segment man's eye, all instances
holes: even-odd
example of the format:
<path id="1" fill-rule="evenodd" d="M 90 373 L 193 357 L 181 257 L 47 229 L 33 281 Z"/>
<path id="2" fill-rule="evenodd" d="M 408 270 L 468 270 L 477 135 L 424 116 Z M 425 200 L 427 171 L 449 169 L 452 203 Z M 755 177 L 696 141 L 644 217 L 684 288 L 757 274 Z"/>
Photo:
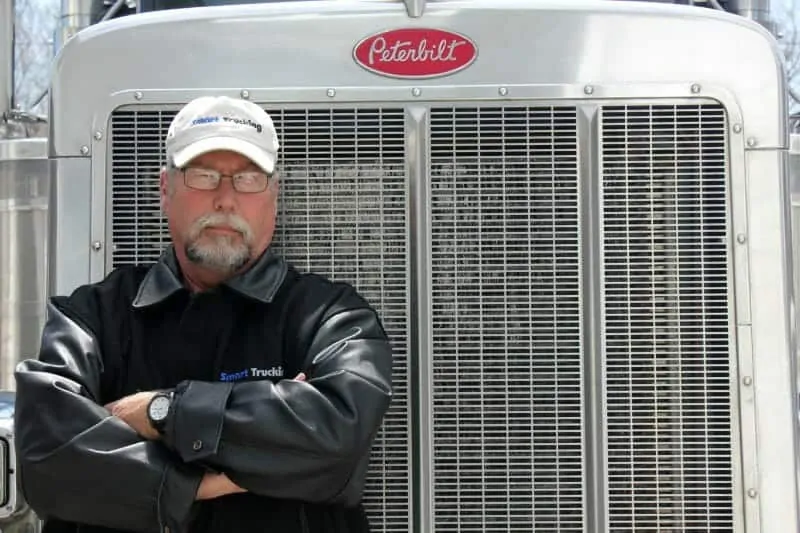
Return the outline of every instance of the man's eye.
<path id="1" fill-rule="evenodd" d="M 192 170 L 191 173 L 191 177 L 197 179 L 207 180 L 214 179 L 214 173 L 206 171 L 198 170 Z"/>
<path id="2" fill-rule="evenodd" d="M 239 181 L 243 183 L 252 183 L 258 180 L 258 173 L 242 173 L 236 176 L 236 178 Z"/>

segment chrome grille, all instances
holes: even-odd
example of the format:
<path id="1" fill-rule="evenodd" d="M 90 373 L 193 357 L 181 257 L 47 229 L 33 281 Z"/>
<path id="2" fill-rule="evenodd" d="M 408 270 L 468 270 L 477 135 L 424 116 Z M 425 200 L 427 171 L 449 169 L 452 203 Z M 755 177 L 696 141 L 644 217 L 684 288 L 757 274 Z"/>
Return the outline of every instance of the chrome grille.
<path id="1" fill-rule="evenodd" d="M 162 142 L 174 113 L 163 111 L 116 111 L 111 118 L 111 238 L 112 248 L 111 267 L 155 262 L 164 248 L 170 241 L 166 225 L 161 213 L 159 190 L 159 171 L 165 164 Z"/>
<path id="2" fill-rule="evenodd" d="M 407 295 L 406 188 L 404 111 L 396 109 L 271 111 L 283 141 L 281 171 L 283 175 L 280 219 L 275 238 L 276 246 L 301 269 L 325 274 L 334 278 L 352 282 L 366 299 L 375 305 L 394 344 L 394 398 L 373 449 L 373 459 L 365 491 L 365 501 L 374 531 L 407 533 L 410 527 L 409 414 L 408 392 Z"/>
<path id="3" fill-rule="evenodd" d="M 577 109 L 544 107 L 464 108 L 433 108 L 430 129 L 432 229 L 433 379 L 434 519 L 436 532 L 585 531 L 582 411 L 580 276 L 579 254 Z"/>
<path id="4" fill-rule="evenodd" d="M 282 143 L 280 212 L 274 245 L 301 270 L 309 270 L 354 283 L 361 293 L 378 308 L 395 348 L 395 397 L 375 444 L 364 500 L 375 532 L 408 532 L 410 527 L 409 416 L 408 392 L 406 195 L 404 117 L 402 109 L 325 109 L 268 109 L 274 118 Z M 160 212 L 157 184 L 158 169 L 164 164 L 162 141 L 174 111 L 118 111 L 112 116 L 112 266 L 155 261 L 168 240 L 167 228 Z"/>
<path id="5" fill-rule="evenodd" d="M 611 531 L 661 532 L 666 531 L 733 531 L 733 517 L 730 338 L 728 306 L 725 119 L 723 109 L 714 105 L 644 106 L 606 107 L 602 112 L 602 206 L 603 210 L 604 324 L 608 467 L 608 518 Z"/>
<path id="6" fill-rule="evenodd" d="M 376 532 L 411 532 L 410 461 L 413 425 L 409 417 L 407 314 L 411 298 L 431 298 L 433 486 L 420 488 L 432 497 L 433 524 L 420 523 L 419 532 L 583 532 L 599 524 L 609 531 L 733 531 L 733 443 L 728 289 L 726 153 L 724 109 L 712 105 L 605 106 L 599 119 L 599 170 L 587 151 L 595 139 L 578 136 L 578 113 L 574 107 L 436 107 L 430 110 L 429 138 L 430 210 L 431 254 L 432 294 L 408 295 L 405 135 L 403 109 L 272 109 L 283 143 L 281 213 L 275 244 L 301 268 L 352 281 L 379 309 L 396 344 L 396 396 L 375 448 L 365 499 Z M 173 111 L 117 111 L 112 118 L 112 266 L 155 260 L 168 240 L 158 201 L 157 173 L 163 163 L 161 141 Z M 580 239 L 600 237 L 601 283 L 585 283 L 581 263 L 590 260 Z M 581 295 L 592 293 L 604 315 L 600 331 L 582 328 L 594 311 Z M 597 334 L 604 358 L 593 362 L 582 336 Z M 588 367 L 601 364 L 602 388 L 588 387 Z M 602 412 L 602 425 L 584 433 L 585 413 Z M 608 463 L 600 466 L 587 451 L 602 441 Z M 599 202 L 599 225 L 578 215 Z M 579 183 L 579 160 L 598 173 L 600 184 L 585 173 Z"/>

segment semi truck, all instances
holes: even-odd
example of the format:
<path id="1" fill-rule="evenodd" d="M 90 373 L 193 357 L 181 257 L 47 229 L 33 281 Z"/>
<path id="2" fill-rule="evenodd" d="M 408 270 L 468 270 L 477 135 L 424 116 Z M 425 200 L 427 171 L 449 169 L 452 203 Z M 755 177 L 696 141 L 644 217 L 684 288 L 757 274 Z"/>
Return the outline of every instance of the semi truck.
<path id="1" fill-rule="evenodd" d="M 47 138 L 32 144 L 26 160 L 35 170 L 26 178 L 0 157 L 0 167 L 18 183 L 4 204 L 27 229 L 4 229 L 20 237 L 3 263 L 17 265 L 17 279 L 3 273 L 8 292 L 34 278 L 27 293 L 37 304 L 12 328 L 17 352 L 2 365 L 2 381 L 13 413 L 13 365 L 20 357 L 35 357 L 45 298 L 101 279 L 120 265 L 154 262 L 169 240 L 158 197 L 158 173 L 165 164 L 163 142 L 168 124 L 182 104 L 199 95 L 223 94 L 256 102 L 272 114 L 282 143 L 280 215 L 274 246 L 300 268 L 353 283 L 380 311 L 394 346 L 394 400 L 374 445 L 364 498 L 375 533 L 536 532 L 696 532 L 775 533 L 800 530 L 798 478 L 797 356 L 790 139 L 786 74 L 775 38 L 757 17 L 670 3 L 587 0 L 310 0 L 185 6 L 108 18 L 80 30 L 66 41 L 53 65 Z M 39 527 L 14 471 L 13 426 L 0 429 L 3 529 Z M 741 13 L 760 14 L 764 4 L 740 2 Z M 27 258 L 43 268 L 20 267 Z"/>

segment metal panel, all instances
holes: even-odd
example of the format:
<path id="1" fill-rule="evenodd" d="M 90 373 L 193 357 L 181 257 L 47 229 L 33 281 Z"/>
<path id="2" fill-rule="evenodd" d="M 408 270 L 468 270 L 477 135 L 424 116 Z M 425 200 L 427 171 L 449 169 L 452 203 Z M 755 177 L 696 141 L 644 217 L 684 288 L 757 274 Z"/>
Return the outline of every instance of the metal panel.
<path id="1" fill-rule="evenodd" d="M 436 107 L 431 110 L 430 144 L 433 318 L 432 323 L 434 379 L 433 402 L 435 533 L 473 531 L 479 532 L 538 531 L 583 532 L 585 524 L 583 466 L 584 440 L 582 425 L 583 402 L 578 201 L 577 113 L 575 107 Z"/>
<path id="2" fill-rule="evenodd" d="M 798 529 L 798 460 L 797 409 L 791 310 L 792 280 L 791 263 L 789 182 L 786 167 L 786 150 L 751 150 L 746 153 L 746 163 L 748 198 L 748 233 L 736 237 L 737 246 L 748 246 L 750 256 L 752 319 L 752 362 L 751 373 L 742 375 L 741 382 L 744 389 L 754 389 L 752 407 L 756 415 L 758 464 L 752 471 L 746 488 L 748 499 L 758 505 L 761 530 L 768 533 L 787 529 L 786 523 L 793 529 Z"/>
<path id="3" fill-rule="evenodd" d="M 604 296 L 605 401 L 607 416 L 609 531 L 731 531 L 734 527 L 732 459 L 737 452 L 732 434 L 731 361 L 730 339 L 732 324 L 729 309 L 726 132 L 724 110 L 718 105 L 645 105 L 605 107 L 602 111 L 602 180 Z"/>
<path id="4" fill-rule="evenodd" d="M 405 141 L 404 110 L 383 108 L 315 109 L 270 109 L 282 141 L 282 158 L 279 169 L 282 190 L 275 246 L 299 268 L 354 283 L 361 293 L 377 307 L 395 347 L 394 385 L 395 393 L 391 408 L 375 444 L 365 498 L 375 532 L 408 532 L 410 528 L 410 491 L 407 317 L 408 298 Z M 112 236 L 111 267 L 133 263 L 146 263 L 155 260 L 168 239 L 167 227 L 160 213 L 157 172 L 164 163 L 162 141 L 174 111 L 119 111 L 112 118 L 111 200 Z"/>
<path id="5" fill-rule="evenodd" d="M 294 2 L 165 11 L 121 18 L 88 28 L 66 44 L 54 66 L 52 90 L 52 149 L 56 155 L 80 155 L 82 146 L 92 147 L 95 132 L 105 133 L 107 116 L 120 105 L 147 103 L 167 104 L 212 90 L 236 95 L 245 90 L 251 99 L 272 102 L 409 100 L 415 87 L 423 98 L 496 98 L 500 90 L 509 98 L 539 97 L 550 98 L 582 96 L 588 83 L 594 97 L 618 97 L 642 89 L 652 98 L 667 90 L 687 96 L 710 95 L 721 99 L 742 116 L 743 135 L 754 138 L 760 146 L 785 147 L 785 104 L 781 55 L 768 31 L 744 18 L 714 10 L 644 2 L 566 2 L 559 0 L 428 1 L 423 16 L 410 19 L 402 2 Z M 440 28 L 464 34 L 477 43 L 478 57 L 470 67 L 444 79 L 415 80 L 413 84 L 369 73 L 353 61 L 353 48 L 361 39 L 381 30 L 407 26 Z M 519 60 L 530 50 L 555 50 L 559 53 L 537 53 L 535 61 Z M 207 69 L 197 67 L 199 57 L 214 68 L 212 81 Z M 125 57 L 125 61 L 106 61 L 110 57 Z M 655 43 L 651 46 L 634 46 L 630 43 Z M 160 68 L 154 68 L 154 58 L 159 58 Z"/>
<path id="6" fill-rule="evenodd" d="M 71 293 L 76 287 L 94 280 L 90 280 L 91 244 L 90 212 L 91 204 L 91 175 L 90 160 L 86 158 L 60 158 L 50 161 L 53 167 L 48 212 L 49 227 L 48 266 L 48 295 L 63 295 Z"/>
<path id="7" fill-rule="evenodd" d="M 788 166 L 789 190 L 791 206 L 791 230 L 793 265 L 793 286 L 795 295 L 793 305 L 795 335 L 800 334 L 800 312 L 798 312 L 798 297 L 800 297 L 800 134 L 791 134 Z M 795 342 L 796 380 L 800 389 L 800 343 Z M 800 411 L 797 416 L 800 417 Z"/>
<path id="8" fill-rule="evenodd" d="M 13 373 L 17 363 L 24 358 L 34 357 L 39 347 L 45 312 L 48 222 L 48 201 L 51 165 L 47 157 L 47 143 L 42 139 L 0 140 L 0 389 L 15 390 Z"/>

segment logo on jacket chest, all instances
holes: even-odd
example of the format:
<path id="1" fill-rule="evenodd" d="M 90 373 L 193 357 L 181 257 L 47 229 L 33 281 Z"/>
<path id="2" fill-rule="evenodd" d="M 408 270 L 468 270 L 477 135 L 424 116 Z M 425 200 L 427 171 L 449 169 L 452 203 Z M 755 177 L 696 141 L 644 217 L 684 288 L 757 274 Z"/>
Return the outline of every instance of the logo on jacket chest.
<path id="1" fill-rule="evenodd" d="M 220 372 L 219 380 L 223 382 L 238 381 L 249 379 L 270 378 L 282 378 L 284 375 L 284 368 L 280 365 L 273 365 L 273 366 L 266 368 L 251 367 L 233 372 Z"/>

